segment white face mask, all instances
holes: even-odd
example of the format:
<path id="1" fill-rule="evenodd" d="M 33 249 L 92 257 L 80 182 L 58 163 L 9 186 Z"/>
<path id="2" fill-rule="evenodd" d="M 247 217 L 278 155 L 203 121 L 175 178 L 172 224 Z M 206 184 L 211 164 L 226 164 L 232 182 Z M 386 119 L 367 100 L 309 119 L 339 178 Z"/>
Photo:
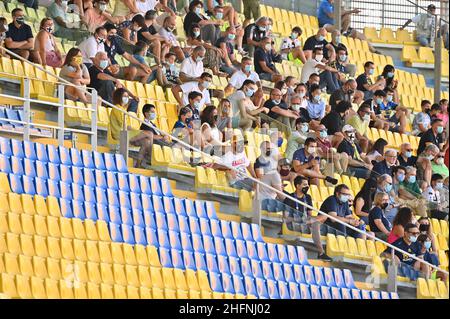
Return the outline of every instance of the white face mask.
<path id="1" fill-rule="evenodd" d="M 436 161 L 437 164 L 440 165 L 444 164 L 444 158 L 438 158 Z"/>
<path id="2" fill-rule="evenodd" d="M 323 55 L 316 55 L 315 58 L 316 61 L 321 62 L 323 58 Z"/>
<path id="3" fill-rule="evenodd" d="M 268 42 L 265 46 L 265 50 L 270 51 L 271 51 L 272 47 L 273 46 L 269 43 Z"/>
<path id="4" fill-rule="evenodd" d="M 307 148 L 308 152 L 308 153 L 313 154 L 315 153 L 316 149 L 315 147 L 309 147 Z"/>

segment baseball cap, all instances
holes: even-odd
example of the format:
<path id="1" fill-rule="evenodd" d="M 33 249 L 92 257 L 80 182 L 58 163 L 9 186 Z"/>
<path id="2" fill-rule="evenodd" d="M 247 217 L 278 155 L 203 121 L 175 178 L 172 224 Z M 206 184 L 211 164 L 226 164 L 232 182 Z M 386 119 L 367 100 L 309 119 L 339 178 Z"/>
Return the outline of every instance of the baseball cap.
<path id="1" fill-rule="evenodd" d="M 429 10 L 433 10 L 431 9 L 435 10 L 436 8 L 437 7 L 433 4 L 429 4 L 431 5 L 428 5 L 427 9 Z"/>
<path id="2" fill-rule="evenodd" d="M 353 126 L 347 124 L 342 128 L 342 132 L 350 132 L 348 131 L 354 132 L 355 130 Z"/>

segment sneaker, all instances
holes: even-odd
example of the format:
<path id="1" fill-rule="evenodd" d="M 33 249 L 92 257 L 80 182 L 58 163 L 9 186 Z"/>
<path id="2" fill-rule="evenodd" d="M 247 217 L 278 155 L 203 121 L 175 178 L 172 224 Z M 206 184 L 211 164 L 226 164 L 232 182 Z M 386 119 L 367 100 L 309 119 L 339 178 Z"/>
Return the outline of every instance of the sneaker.
<path id="1" fill-rule="evenodd" d="M 330 257 L 324 253 L 320 254 L 319 254 L 317 258 L 320 260 L 332 262 L 330 261 L 333 261 L 331 257 Z"/>
<path id="2" fill-rule="evenodd" d="M 248 56 L 250 54 L 248 52 L 242 49 L 238 49 L 238 53 L 244 57 L 244 56 Z"/>
<path id="3" fill-rule="evenodd" d="M 332 185 L 336 185 L 338 182 L 338 180 L 329 176 L 328 175 L 325 179 L 325 181 L 326 181 L 332 184 Z"/>

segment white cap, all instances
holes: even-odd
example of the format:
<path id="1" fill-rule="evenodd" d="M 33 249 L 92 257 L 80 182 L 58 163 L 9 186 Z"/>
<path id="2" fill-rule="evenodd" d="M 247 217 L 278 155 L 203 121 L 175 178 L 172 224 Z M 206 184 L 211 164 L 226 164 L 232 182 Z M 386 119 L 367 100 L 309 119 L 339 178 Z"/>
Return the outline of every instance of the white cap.
<path id="1" fill-rule="evenodd" d="M 355 130 L 356 129 L 352 126 L 348 124 L 347 124 L 342 128 L 342 132 L 346 132 L 350 131 L 354 132 Z"/>

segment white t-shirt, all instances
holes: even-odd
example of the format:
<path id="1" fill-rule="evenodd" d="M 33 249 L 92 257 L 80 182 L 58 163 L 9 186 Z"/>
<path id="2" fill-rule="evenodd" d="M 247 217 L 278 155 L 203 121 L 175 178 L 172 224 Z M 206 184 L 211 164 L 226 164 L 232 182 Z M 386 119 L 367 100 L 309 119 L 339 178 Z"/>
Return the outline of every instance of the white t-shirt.
<path id="1" fill-rule="evenodd" d="M 165 39 L 169 41 L 170 44 L 174 47 L 179 47 L 180 45 L 176 38 L 176 36 L 171 32 L 170 32 L 163 27 L 161 27 L 158 32 L 160 36 L 164 37 Z"/>
<path id="2" fill-rule="evenodd" d="M 424 198 L 428 201 L 439 205 L 441 202 L 440 194 L 438 190 L 432 190 L 434 189 L 430 186 L 428 186 L 428 187 L 422 194 Z"/>
<path id="3" fill-rule="evenodd" d="M 98 43 L 94 36 L 91 36 L 85 40 L 78 45 L 78 47 L 80 50 L 82 54 L 83 59 L 83 63 L 93 63 L 91 59 L 91 57 L 95 57 L 95 55 L 99 52 L 105 52 L 104 44 L 103 43 L 99 44 Z"/>
<path id="4" fill-rule="evenodd" d="M 155 8 L 155 6 L 160 2 L 157 0 L 146 0 L 142 1 L 140 0 L 136 0 L 135 2 L 136 6 L 140 13 L 145 14 L 147 11 L 156 9 Z"/>
<path id="5" fill-rule="evenodd" d="M 247 78 L 247 75 L 241 70 L 239 70 L 232 75 L 229 81 L 229 84 L 236 89 L 240 89 L 242 86 L 244 81 L 247 80 L 251 80 L 255 82 L 256 83 L 260 81 L 260 79 L 257 73 L 253 71 L 252 70 Z"/>
<path id="6" fill-rule="evenodd" d="M 247 175 L 246 169 L 250 164 L 250 160 L 246 157 L 245 152 L 239 153 L 240 154 L 235 154 L 231 151 L 229 151 L 223 156 L 222 160 L 225 165 L 229 167 L 232 167 L 238 170 L 243 174 L 241 175 Z M 241 180 L 243 176 L 236 175 L 236 179 L 231 178 L 231 176 L 229 176 L 229 180 L 230 184 L 234 184 L 237 181 Z"/>
<path id="7" fill-rule="evenodd" d="M 280 51 L 286 49 L 293 49 L 301 46 L 301 41 L 298 39 L 293 40 L 289 37 L 287 37 L 283 39 L 280 47 Z M 288 54 L 287 53 L 283 53 L 281 54 L 283 59 L 287 59 Z"/>
<path id="8" fill-rule="evenodd" d="M 201 75 L 204 71 L 203 63 L 202 61 L 198 62 L 194 62 L 192 58 L 188 57 L 189 58 L 185 58 L 181 64 L 180 72 L 182 72 L 191 77 L 200 77 Z"/>
<path id="9" fill-rule="evenodd" d="M 325 65 L 321 62 L 319 62 L 314 59 L 311 58 L 307 60 L 302 69 L 301 77 L 301 81 L 302 83 L 306 83 L 308 80 L 311 74 L 315 73 L 319 74 L 321 70 L 315 67 L 318 65 Z"/>
<path id="10" fill-rule="evenodd" d="M 239 107 L 239 102 L 244 99 L 247 98 L 242 90 L 238 90 L 229 96 L 228 99 L 230 102 L 232 109 L 232 114 L 233 116 L 237 116 L 240 112 Z"/>
<path id="11" fill-rule="evenodd" d="M 188 96 L 190 92 L 195 91 L 201 93 L 203 96 L 201 102 L 200 100 L 201 108 L 206 104 L 211 104 L 210 96 L 209 92 L 206 88 L 202 91 L 199 89 L 198 82 L 192 81 L 193 82 L 188 82 L 183 84 L 180 86 L 182 91 L 183 91 L 183 98 L 182 96 L 183 101 L 183 105 L 185 105 L 189 104 Z"/>

